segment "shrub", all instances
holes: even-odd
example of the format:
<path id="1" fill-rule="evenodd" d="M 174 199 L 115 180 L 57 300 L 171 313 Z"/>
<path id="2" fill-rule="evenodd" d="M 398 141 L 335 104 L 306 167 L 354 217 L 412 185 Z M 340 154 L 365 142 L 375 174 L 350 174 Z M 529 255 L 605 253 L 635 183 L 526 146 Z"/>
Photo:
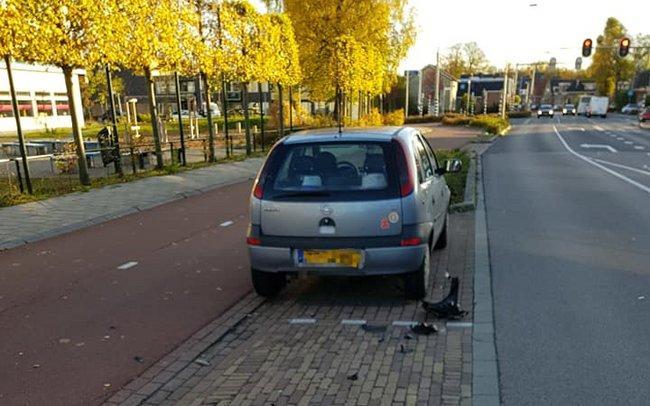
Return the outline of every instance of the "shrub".
<path id="1" fill-rule="evenodd" d="M 364 115 L 360 118 L 358 122 L 359 126 L 365 127 L 370 126 L 381 126 L 383 123 L 383 118 L 378 109 L 373 108 L 369 114 Z"/>
<path id="2" fill-rule="evenodd" d="M 404 111 L 403 109 L 400 109 L 384 114 L 383 119 L 383 124 L 385 125 L 396 126 L 400 126 L 404 124 Z"/>
<path id="3" fill-rule="evenodd" d="M 508 118 L 524 118 L 531 117 L 531 112 L 529 111 L 515 111 L 511 112 L 508 112 L 507 114 Z"/>
<path id="4" fill-rule="evenodd" d="M 469 116 L 462 115 L 454 113 L 450 113 L 452 114 L 446 114 L 442 119 L 442 123 L 446 125 L 466 125 L 470 124 L 470 120 L 471 120 Z"/>
<path id="5" fill-rule="evenodd" d="M 408 117 L 405 121 L 406 124 L 429 123 L 436 122 L 441 122 L 443 117 L 441 116 L 426 115 L 424 116 L 414 116 Z"/>
<path id="6" fill-rule="evenodd" d="M 470 121 L 470 126 L 482 128 L 490 134 L 499 134 L 508 128 L 509 124 L 508 120 L 501 117 L 497 115 L 479 115 L 474 117 Z"/>

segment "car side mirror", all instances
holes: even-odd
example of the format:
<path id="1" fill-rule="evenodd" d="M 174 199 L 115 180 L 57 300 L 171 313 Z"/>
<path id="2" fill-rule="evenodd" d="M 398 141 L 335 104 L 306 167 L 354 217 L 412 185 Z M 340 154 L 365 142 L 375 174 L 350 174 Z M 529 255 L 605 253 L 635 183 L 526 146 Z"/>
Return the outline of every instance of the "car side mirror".
<path id="1" fill-rule="evenodd" d="M 445 162 L 445 172 L 449 173 L 453 173 L 460 172 L 462 167 L 462 163 L 460 159 L 454 158 L 455 159 L 447 160 Z"/>

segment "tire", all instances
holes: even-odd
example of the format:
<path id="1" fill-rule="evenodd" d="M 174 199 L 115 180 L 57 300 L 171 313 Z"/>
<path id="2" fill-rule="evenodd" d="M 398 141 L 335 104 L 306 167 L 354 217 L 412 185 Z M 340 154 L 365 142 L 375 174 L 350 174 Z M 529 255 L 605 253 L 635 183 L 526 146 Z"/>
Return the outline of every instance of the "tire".
<path id="1" fill-rule="evenodd" d="M 417 271 L 406 274 L 403 276 L 405 293 L 406 299 L 417 300 L 422 299 L 426 294 L 426 289 L 428 282 L 430 267 L 430 248 L 427 249 L 425 257 L 421 266 Z"/>
<path id="2" fill-rule="evenodd" d="M 265 297 L 271 297 L 278 294 L 286 284 L 286 276 L 281 273 L 277 273 L 265 272 L 253 269 L 251 269 L 252 282 L 254 289 L 258 295 Z"/>
<path id="3" fill-rule="evenodd" d="M 445 221 L 443 227 L 443 228 L 434 246 L 434 250 L 445 249 L 448 243 L 448 236 L 447 232 L 448 226 L 448 213 L 445 217 Z"/>

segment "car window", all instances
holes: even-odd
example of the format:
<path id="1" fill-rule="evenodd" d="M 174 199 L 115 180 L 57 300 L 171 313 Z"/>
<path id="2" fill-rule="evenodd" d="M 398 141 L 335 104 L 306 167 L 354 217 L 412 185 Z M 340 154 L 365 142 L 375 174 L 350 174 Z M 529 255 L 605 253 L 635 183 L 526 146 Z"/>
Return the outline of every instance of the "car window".
<path id="1" fill-rule="evenodd" d="M 291 144 L 282 146 L 273 161 L 263 191 L 271 198 L 283 195 L 307 192 L 313 192 L 344 200 L 369 198 L 367 199 L 393 197 L 398 194 L 394 167 L 393 148 L 389 142 L 332 142 Z"/>
<path id="2" fill-rule="evenodd" d="M 430 145 L 422 135 L 420 133 L 419 137 L 421 141 L 424 145 L 430 159 L 430 162 L 433 168 L 434 172 L 439 166 L 436 155 Z"/>
<path id="3" fill-rule="evenodd" d="M 425 148 L 425 147 L 419 137 L 414 140 L 414 144 L 416 156 L 416 163 L 418 167 L 418 178 L 421 184 L 433 177 L 434 171 Z"/>

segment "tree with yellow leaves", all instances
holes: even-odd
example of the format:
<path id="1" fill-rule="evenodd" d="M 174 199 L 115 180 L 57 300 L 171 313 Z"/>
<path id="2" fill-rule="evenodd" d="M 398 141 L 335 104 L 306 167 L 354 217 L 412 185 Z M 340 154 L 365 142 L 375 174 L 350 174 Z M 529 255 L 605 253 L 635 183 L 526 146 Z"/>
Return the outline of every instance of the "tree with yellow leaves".
<path id="1" fill-rule="evenodd" d="M 179 17 L 182 13 L 182 4 L 175 0 L 122 0 L 123 6 L 121 10 L 127 18 L 129 29 L 124 33 L 128 45 L 123 51 L 122 65 L 138 73 L 143 73 L 146 79 L 153 137 L 158 169 L 162 168 L 164 164 L 161 147 L 159 121 L 155 95 L 153 78 L 154 72 L 172 72 L 180 66 L 183 59 L 183 50 L 180 45 L 179 26 Z"/>
<path id="2" fill-rule="evenodd" d="M 311 91 L 315 99 L 328 100 L 337 95 L 337 110 L 341 110 L 342 91 L 349 96 L 359 91 L 372 95 L 377 95 L 389 88 L 395 80 L 397 67 L 414 41 L 415 31 L 412 13 L 406 9 L 407 0 L 336 0 L 329 2 L 318 0 L 284 0 L 284 7 L 292 22 L 296 33 L 304 81 Z"/>
<path id="3" fill-rule="evenodd" d="M 39 0 L 40 1 L 18 1 L 16 6 L 26 27 L 30 30 L 29 47 L 22 48 L 21 59 L 31 62 L 55 65 L 63 69 L 70 108 L 80 181 L 84 185 L 89 185 L 90 181 L 86 161 L 83 137 L 79 124 L 76 104 L 73 94 L 73 70 L 90 66 L 96 66 L 105 55 L 102 51 L 110 48 L 109 44 L 113 41 L 111 30 L 105 29 L 110 22 L 109 1 L 96 2 L 92 0 Z"/>
<path id="4" fill-rule="evenodd" d="M 33 194 L 24 136 L 22 131 L 11 66 L 12 57 L 17 55 L 20 56 L 21 48 L 25 47 L 28 40 L 26 37 L 29 33 L 24 24 L 15 0 L 0 0 L 0 28 L 0 55 L 4 60 L 6 65 L 11 95 L 12 109 L 16 124 L 16 130 L 18 138 L 21 157 L 28 193 Z"/>

